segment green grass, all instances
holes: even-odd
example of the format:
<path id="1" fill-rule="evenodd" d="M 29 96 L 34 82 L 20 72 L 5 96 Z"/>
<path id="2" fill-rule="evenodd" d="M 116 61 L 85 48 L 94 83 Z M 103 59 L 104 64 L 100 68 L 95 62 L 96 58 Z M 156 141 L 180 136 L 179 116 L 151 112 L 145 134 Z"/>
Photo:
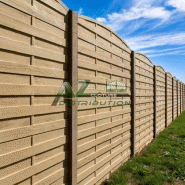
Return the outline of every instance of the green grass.
<path id="1" fill-rule="evenodd" d="M 127 162 L 113 175 L 111 179 L 105 182 L 106 185 L 127 185 L 131 184 L 146 185 L 158 185 L 175 184 L 179 185 L 181 184 L 185 184 L 185 110 L 181 116 L 176 119 L 167 129 L 160 133 L 154 142 L 149 146 L 148 150 L 144 151 L 141 156 L 137 156 L 131 159 Z"/>

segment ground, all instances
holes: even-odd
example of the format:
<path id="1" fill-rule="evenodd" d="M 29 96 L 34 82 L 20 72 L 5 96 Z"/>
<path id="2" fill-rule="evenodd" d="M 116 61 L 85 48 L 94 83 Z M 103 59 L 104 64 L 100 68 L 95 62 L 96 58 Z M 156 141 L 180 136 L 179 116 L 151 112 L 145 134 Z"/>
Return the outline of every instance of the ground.
<path id="1" fill-rule="evenodd" d="M 104 185 L 181 185 L 185 184 L 185 111 L 178 117 L 167 129 L 160 133 L 153 143 L 146 149 L 136 157 L 132 158 L 121 167 L 116 173 L 112 175 L 112 178 L 106 181 Z"/>

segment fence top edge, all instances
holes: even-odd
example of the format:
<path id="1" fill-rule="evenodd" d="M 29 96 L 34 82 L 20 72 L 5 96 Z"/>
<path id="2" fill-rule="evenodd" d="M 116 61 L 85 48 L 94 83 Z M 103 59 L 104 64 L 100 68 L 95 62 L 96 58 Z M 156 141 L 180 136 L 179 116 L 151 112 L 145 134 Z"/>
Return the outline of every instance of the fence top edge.
<path id="1" fill-rule="evenodd" d="M 166 73 L 165 69 L 161 66 L 159 65 L 157 65 L 155 66 L 160 68 Z"/>
<path id="2" fill-rule="evenodd" d="M 94 19 L 83 15 L 78 14 L 79 19 L 80 18 L 83 18 L 84 19 L 95 23 L 98 24 L 108 30 L 115 34 L 126 46 L 130 51 L 132 51 L 130 47 L 128 45 L 117 33 L 107 26 L 97 20 Z"/>
<path id="3" fill-rule="evenodd" d="M 69 8 L 60 0 L 54 0 L 57 2 L 62 5 L 65 9 L 67 11 L 69 11 Z"/>
<path id="4" fill-rule="evenodd" d="M 175 80 L 179 80 L 175 77 L 177 76 L 173 76 L 174 81 Z"/>
<path id="5" fill-rule="evenodd" d="M 149 57 L 148 57 L 144 54 L 139 52 L 135 52 L 135 54 L 141 55 L 148 59 L 150 63 L 154 66 L 153 62 L 151 61 Z"/>
<path id="6" fill-rule="evenodd" d="M 171 73 L 169 72 L 165 72 L 168 74 L 172 77 L 173 77 Z"/>

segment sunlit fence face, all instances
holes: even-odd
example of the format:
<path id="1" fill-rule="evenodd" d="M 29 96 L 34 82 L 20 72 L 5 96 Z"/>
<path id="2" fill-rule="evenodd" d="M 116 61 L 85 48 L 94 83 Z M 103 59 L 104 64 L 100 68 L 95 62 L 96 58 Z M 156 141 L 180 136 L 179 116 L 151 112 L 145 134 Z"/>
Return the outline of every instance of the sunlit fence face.
<path id="1" fill-rule="evenodd" d="M 54 184 L 96 185 L 100 184 L 133 155 L 141 151 L 152 139 L 169 125 L 178 117 L 185 108 L 185 86 L 178 80 L 160 66 L 155 66 L 145 55 L 133 52 L 129 47 L 120 37 L 107 27 L 95 21 L 75 14 L 70 15 L 69 10 L 58 0 L 23 0 L 17 1 L 1 0 L 0 5 L 0 90 L 0 163 L 0 184 Z"/>

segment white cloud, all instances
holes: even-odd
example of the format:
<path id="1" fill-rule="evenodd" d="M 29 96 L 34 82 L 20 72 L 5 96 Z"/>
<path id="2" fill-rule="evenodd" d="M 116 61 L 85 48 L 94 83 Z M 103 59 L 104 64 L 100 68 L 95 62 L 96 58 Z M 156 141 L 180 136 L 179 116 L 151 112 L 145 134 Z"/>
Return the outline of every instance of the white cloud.
<path id="1" fill-rule="evenodd" d="M 167 49 L 155 49 L 143 50 L 145 51 L 141 50 L 139 52 L 143 53 L 149 57 L 163 56 L 168 55 L 178 55 L 176 54 L 181 55 L 185 55 L 185 46 L 182 46 L 178 47 L 174 47 Z"/>
<path id="2" fill-rule="evenodd" d="M 163 52 L 159 53 L 154 54 L 156 53 L 148 55 L 146 56 L 150 57 L 154 57 L 161 56 L 166 56 L 167 54 L 167 56 L 171 55 L 175 55 L 180 54 L 181 55 L 185 55 L 185 51 L 170 51 L 172 52 L 167 52 L 161 53 Z"/>
<path id="3" fill-rule="evenodd" d="M 142 36 L 135 37 L 129 38 L 125 38 L 125 40 L 128 44 L 133 50 L 139 50 L 147 48 L 155 47 L 160 46 L 166 46 L 173 45 L 175 46 L 180 45 L 184 45 L 185 43 L 185 33 L 183 32 L 179 33 L 172 34 L 174 33 L 168 34 L 157 34 Z"/>
<path id="4" fill-rule="evenodd" d="M 175 8 L 180 11 L 185 11 L 185 0 L 168 0 L 167 5 L 171 6 Z"/>
<path id="5" fill-rule="evenodd" d="M 157 19 L 168 19 L 170 16 L 170 12 L 167 11 L 163 8 L 165 7 L 155 7 L 147 6 L 143 6 L 141 7 L 133 7 L 128 11 L 124 10 L 123 9 L 121 13 L 116 13 L 108 14 L 108 20 L 112 22 L 118 20 L 122 22 L 123 21 L 127 21 L 134 20 L 142 18 Z"/>
<path id="6" fill-rule="evenodd" d="M 142 2 L 146 2 L 142 4 L 140 0 L 140 3 L 132 7 L 128 10 L 122 9 L 121 12 L 114 12 L 110 14 L 107 15 L 105 19 L 105 17 L 100 17 L 96 19 L 99 20 L 104 23 L 111 28 L 116 31 L 123 29 L 126 22 L 130 22 L 135 20 L 142 21 L 139 19 L 144 19 L 149 20 L 156 19 L 160 20 L 165 21 L 169 19 L 171 15 L 171 13 L 163 7 L 159 7 L 153 6 L 149 3 L 147 3 L 149 1 L 143 0 L 142 1 Z"/>
<path id="7" fill-rule="evenodd" d="M 83 14 L 83 9 L 81 8 L 76 12 L 79 14 Z"/>
<path id="8" fill-rule="evenodd" d="M 141 21 L 136 20 L 134 21 L 133 21 L 126 23 L 124 27 L 125 27 L 124 30 L 124 35 L 125 37 L 130 34 L 134 32 L 140 28 L 144 26 L 145 26 L 146 20 L 139 20 Z"/>
<path id="9" fill-rule="evenodd" d="M 141 6 L 146 5 L 150 6 L 154 4 L 155 3 L 156 5 L 156 0 L 133 0 L 134 7 L 135 6 Z M 160 0 L 158 0 L 158 1 L 159 1 Z"/>
<path id="10" fill-rule="evenodd" d="M 108 21 L 104 18 L 97 18 L 98 21 L 104 23 L 106 23 Z"/>
<path id="11" fill-rule="evenodd" d="M 141 53 L 149 54 L 153 54 L 156 53 L 154 54 L 161 53 L 165 53 L 172 52 L 176 51 L 185 52 L 185 46 L 181 46 L 179 47 L 175 47 L 167 49 L 159 49 L 161 50 L 158 49 L 140 50 Z"/>

